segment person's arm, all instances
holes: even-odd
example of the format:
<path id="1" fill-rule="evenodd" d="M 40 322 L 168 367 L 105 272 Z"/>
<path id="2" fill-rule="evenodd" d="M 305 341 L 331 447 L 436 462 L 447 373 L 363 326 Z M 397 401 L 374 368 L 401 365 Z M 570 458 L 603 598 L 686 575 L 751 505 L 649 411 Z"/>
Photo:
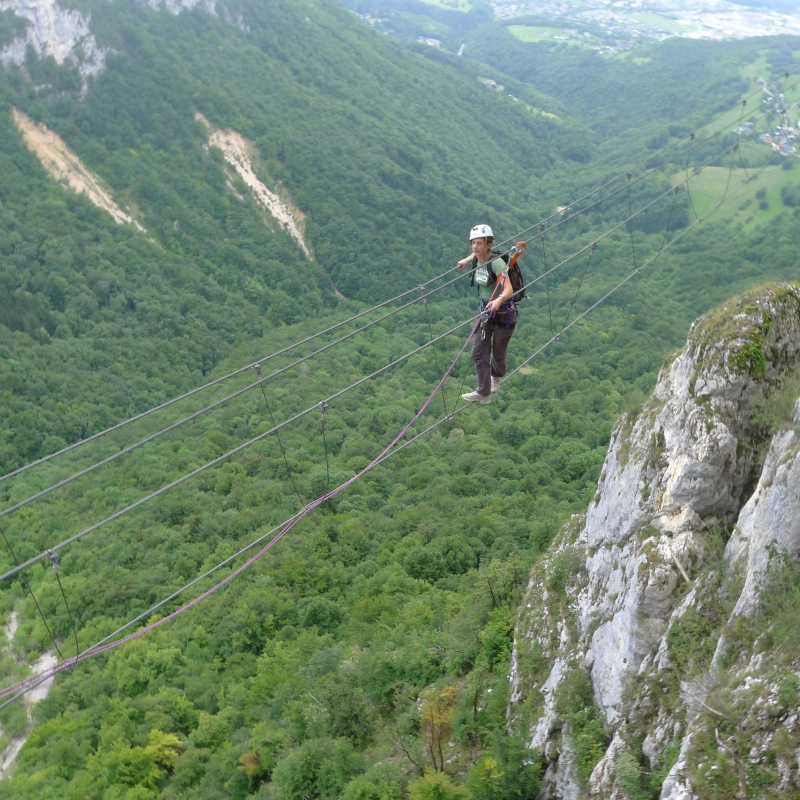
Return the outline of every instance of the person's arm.
<path id="1" fill-rule="evenodd" d="M 459 270 L 463 270 L 468 264 L 472 262 L 474 257 L 472 254 L 458 261 L 457 264 Z"/>

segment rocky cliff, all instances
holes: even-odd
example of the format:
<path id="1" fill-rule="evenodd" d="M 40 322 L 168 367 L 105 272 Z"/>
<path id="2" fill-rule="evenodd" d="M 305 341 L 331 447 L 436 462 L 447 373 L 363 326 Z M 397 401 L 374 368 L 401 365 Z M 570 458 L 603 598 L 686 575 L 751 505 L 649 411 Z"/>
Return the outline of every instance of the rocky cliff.
<path id="1" fill-rule="evenodd" d="M 90 28 L 90 15 L 62 6 L 55 0 L 0 0 L 0 11 L 9 11 L 26 22 L 25 32 L 0 48 L 0 65 L 23 65 L 29 48 L 39 57 L 53 57 L 57 64 L 67 63 L 76 66 L 84 81 L 103 70 L 109 50 L 99 46 Z M 212 14 L 216 13 L 216 0 L 139 0 L 145 5 L 155 10 L 163 10 L 172 14 L 178 14 L 184 9 L 200 8 Z"/>
<path id="2" fill-rule="evenodd" d="M 800 551 L 800 411 L 793 406 L 800 390 L 796 375 L 800 364 L 800 285 L 779 284 L 749 293 L 694 322 L 683 351 L 664 365 L 651 399 L 638 414 L 629 414 L 614 431 L 595 499 L 584 517 L 572 520 L 532 576 L 515 637 L 510 720 L 531 731 L 531 743 L 547 762 L 545 795 L 550 798 L 678 799 L 800 797 L 800 630 L 795 621 L 800 610 L 800 573 L 792 560 Z"/>

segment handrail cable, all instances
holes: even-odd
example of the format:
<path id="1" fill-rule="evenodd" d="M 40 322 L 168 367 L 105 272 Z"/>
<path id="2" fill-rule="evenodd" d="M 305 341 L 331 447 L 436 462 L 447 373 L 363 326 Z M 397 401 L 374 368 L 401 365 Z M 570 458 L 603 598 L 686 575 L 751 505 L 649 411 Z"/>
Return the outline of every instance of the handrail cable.
<path id="1" fill-rule="evenodd" d="M 319 401 L 286 420 L 177 479 L 54 546 L 49 549 L 56 551 L 129 512 L 242 450 L 287 425 L 305 416 L 319 406 Z M 695 173 L 658 196 L 635 212 L 631 217 L 625 219 L 606 231 L 595 239 L 525 285 L 526 289 L 537 283 L 590 249 L 596 248 L 597 244 L 627 224 L 673 192 L 677 193 L 681 186 L 693 179 L 719 158 L 738 147 L 738 143 L 708 161 Z M 471 317 L 402 356 L 326 398 L 324 402 L 329 403 L 333 400 L 430 346 L 468 324 L 475 317 Z M 41 553 L 0 575 L 0 581 L 16 574 L 46 557 L 46 553 Z M 769 166 L 769 161 L 754 177 Z M 701 219 L 708 216 L 708 211 Z M 712 211 L 719 207 L 719 203 Z"/>
<path id="2" fill-rule="evenodd" d="M 87 649 L 77 656 L 16 684 L 0 691 L 0 698 L 7 698 L 0 706 L 0 710 L 39 684 L 49 679 L 63 669 L 120 645 L 157 627 L 197 604 L 245 570 L 284 536 L 305 516 L 323 502 L 345 488 L 371 469 L 464 410 L 472 404 L 463 405 L 439 420 L 394 450 L 391 449 L 421 415 L 459 359 L 469 341 L 471 333 L 450 368 L 412 420 L 384 451 L 358 474 L 330 492 L 306 506 L 302 510 L 158 603 Z M 254 556 L 217 584 L 199 596 L 165 617 L 121 639 L 109 641 L 132 625 L 150 615 L 156 610 L 217 570 L 262 542 L 281 528 L 279 533 Z M 577 323 L 583 319 L 699 224 L 710 212 L 715 210 L 743 186 L 743 182 L 702 217 L 697 219 L 631 272 L 598 300 L 590 306 L 505 376 L 503 382 L 509 379 Z M 748 182 L 757 176 L 773 163 L 770 159 Z M 474 333 L 479 317 L 472 329 Z"/>
<path id="3" fill-rule="evenodd" d="M 712 125 L 733 111 L 741 104 L 745 104 L 750 100 L 763 93 L 763 89 L 759 88 L 746 97 L 720 113 L 710 121 L 696 128 L 676 141 L 667 145 L 663 148 L 622 173 L 610 179 L 603 184 L 589 192 L 569 205 L 573 206 L 584 201 L 597 192 L 611 185 L 629 172 L 635 171 L 688 139 L 694 139 L 699 132 Z M 784 73 L 785 78 L 783 91 L 784 95 L 786 91 L 786 83 L 790 74 L 800 67 L 800 61 L 789 67 Z M 529 232 L 538 224 L 545 223 L 559 215 L 558 210 L 549 216 L 531 226 L 521 233 Z M 719 135 L 723 129 L 713 134 L 700 144 L 704 144 Z M 666 164 L 673 163 L 671 160 L 645 174 L 650 174 Z M 798 86 L 796 81 L 789 89 Z"/>
<path id="4" fill-rule="evenodd" d="M 236 398 L 327 350 L 381 322 L 419 302 L 422 298 L 416 298 L 355 330 L 292 362 L 210 404 L 114 453 L 14 504 L 0 511 L 0 519 L 70 483 L 166 434 Z M 464 276 L 460 275 L 429 292 L 432 294 L 451 285 Z M 246 368 L 260 367 L 260 362 L 255 362 Z"/>
<path id="5" fill-rule="evenodd" d="M 663 167 L 671 165 L 680 159 L 685 153 L 677 153 L 674 157 L 662 163 L 609 193 L 603 197 L 584 207 L 570 215 L 562 216 L 560 220 L 549 227 L 542 228 L 545 222 L 557 216 L 561 216 L 560 212 L 555 212 L 540 223 L 536 223 L 521 231 L 517 236 L 529 232 L 539 224 L 540 231 L 525 241 L 529 243 L 540 237 L 544 236 L 545 232 L 550 232 L 592 209 L 600 205 L 604 202 L 618 195 L 631 186 L 660 171 Z M 696 143 L 689 148 L 689 152 L 697 146 L 704 145 L 723 133 L 722 128 L 701 142 Z M 694 133 L 665 148 L 662 152 L 673 147 L 688 138 L 694 140 Z M 604 188 L 621 179 L 622 174 L 603 184 L 600 188 Z M 596 191 L 592 191 L 567 208 L 571 208 L 591 196 Z M 622 175 L 626 175 L 656 156 L 654 155 Z M 744 138 L 752 136 L 758 130 L 754 127 L 750 134 L 746 134 Z M 733 145 L 722 152 L 723 154 L 729 152 L 737 146 Z M 788 88 L 792 89 L 800 84 L 800 79 Z M 499 244 L 503 245 L 513 240 L 508 238 Z M 765 120 L 766 125 L 770 120 Z M 726 113 L 731 113 L 729 109 Z"/>
<path id="6" fill-rule="evenodd" d="M 161 625 L 200 602 L 236 577 L 281 539 L 302 519 L 327 500 L 338 494 L 373 468 L 387 455 L 425 410 L 459 360 L 481 319 L 479 315 L 473 323 L 472 330 L 462 346 L 460 351 L 435 388 L 411 420 L 382 452 L 357 474 L 303 507 L 280 531 L 273 539 L 254 556 L 208 590 L 165 617 L 123 638 L 102 646 L 95 646 L 90 650 L 78 655 L 61 664 L 73 667 L 77 662 L 115 647 Z M 0 691 L 0 698 L 6 697 L 18 687 L 25 685 L 21 695 L 48 678 L 41 678 L 43 673 Z M 0 705 L 0 709 L 17 698 L 18 693 Z M 58 671 L 51 668 L 47 677 L 51 677 Z M 498 289 L 496 284 L 492 294 Z"/>
<path id="7" fill-rule="evenodd" d="M 0 482 L 12 477 L 125 426 L 213 386 L 247 371 L 253 364 L 248 364 L 214 380 L 99 432 L 10 472 L 0 476 Z M 758 89 L 746 98 L 722 112 L 690 133 L 663 148 L 654 154 L 590 191 L 568 206 L 573 207 L 611 185 L 622 177 L 643 166 L 671 149 L 676 147 L 688 138 L 694 139 L 697 133 L 710 126 L 729 113 L 740 104 L 745 105 L 748 100 L 762 93 L 763 89 Z M 415 287 L 372 307 L 264 357 L 255 363 L 262 364 L 271 359 L 387 305 L 413 293 L 419 287 Z M 518 237 L 560 215 L 559 212 L 555 212 L 519 232 Z M 618 193 L 615 191 L 594 204 L 548 228 L 551 230 Z M 421 284 L 426 286 L 452 273 L 456 268 L 452 268 Z M 650 170 L 633 183 L 672 163 L 674 158 Z M 793 65 L 785 72 L 784 93 L 789 76 L 800 64 Z M 498 247 L 511 242 L 516 237 L 511 237 L 498 243 Z M 706 143 L 721 133 L 722 128 L 701 143 Z M 794 88 L 798 82 L 787 88 Z"/>
<path id="8" fill-rule="evenodd" d="M 53 546 L 50 550 L 57 551 L 88 534 L 191 478 L 291 423 L 305 416 L 319 406 L 319 401 L 264 432 L 201 466 L 98 522 L 81 532 Z M 328 397 L 323 401 L 329 403 L 333 400 L 439 341 L 470 323 L 475 317 L 470 317 L 447 331 Z M 525 285 L 526 289 L 573 260 L 593 245 L 589 244 Z M 0 581 L 16 574 L 46 557 L 45 552 L 36 556 L 0 575 Z M 647 210 L 674 190 L 670 189 L 636 212 L 637 215 Z M 51 488 L 0 513 L 0 517 L 41 496 Z M 630 220 L 624 220 L 600 236 L 596 241 L 600 241 L 613 233 Z M 243 392 L 267 379 L 267 377 L 238 392 Z M 91 470 L 102 462 L 87 469 Z M 76 476 L 66 480 L 74 480 Z"/>
<path id="9" fill-rule="evenodd" d="M 418 291 L 418 286 L 349 317 L 325 329 L 300 340 L 246 365 L 141 413 L 118 423 L 106 429 L 56 451 L 8 473 L 0 476 L 0 482 L 19 474 L 85 444 L 170 406 L 178 402 L 245 372 L 252 367 L 253 363 L 263 364 L 272 359 L 373 312 Z M 426 286 L 445 277 L 458 268 L 453 267 L 425 282 L 421 286 Z"/>
<path id="10" fill-rule="evenodd" d="M 93 464 L 0 511 L 0 518 L 12 513 L 29 504 L 113 461 L 164 435 L 243 394 L 269 380 L 285 372 L 367 329 L 372 326 L 415 304 L 421 300 L 457 282 L 464 275 L 459 275 L 429 292 L 395 309 L 388 313 L 302 357 L 258 380 L 197 411 Z M 540 232 L 527 240 L 528 243 L 567 222 L 624 190 L 624 186 L 577 213 L 561 220 L 549 228 L 543 229 L 544 223 L 540 223 Z M 736 144 L 724 150 L 701 167 L 697 174 L 727 152 L 735 152 L 739 145 L 738 140 Z M 643 175 L 633 181 L 629 180 L 627 186 L 629 194 L 631 185 L 647 176 Z M 671 163 L 684 154 L 680 154 L 666 164 Z M 248 369 L 260 364 L 264 361 L 249 365 Z M 449 274 L 459 268 L 454 268 L 443 274 Z M 642 210 L 628 218 L 632 220 Z M 512 240 L 511 239 L 502 241 L 501 246 Z M 756 127 L 748 136 L 756 132 Z M 545 272 L 540 278 L 550 274 Z M 406 295 L 415 291 L 410 289 Z M 687 183 L 690 178 L 687 171 Z M 423 283 L 417 290 L 425 286 Z M 244 371 L 239 369 L 236 374 Z"/>

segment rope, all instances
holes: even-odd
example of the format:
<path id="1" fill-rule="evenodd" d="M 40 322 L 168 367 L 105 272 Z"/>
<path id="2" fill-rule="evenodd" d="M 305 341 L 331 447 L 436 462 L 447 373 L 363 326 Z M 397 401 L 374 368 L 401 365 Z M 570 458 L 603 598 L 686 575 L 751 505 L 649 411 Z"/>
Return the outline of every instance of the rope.
<path id="1" fill-rule="evenodd" d="M 247 371 L 252 366 L 249 364 L 229 373 L 144 412 L 114 425 L 104 430 L 12 471 L 0 477 L 0 482 L 5 480 L 119 429 L 202 391 Z M 609 186 L 628 173 L 645 166 L 650 162 L 671 149 L 676 147 L 688 138 L 694 140 L 697 133 L 710 126 L 730 112 L 736 106 L 732 106 L 690 133 L 646 158 L 633 167 L 601 184 L 572 203 L 571 207 L 578 205 Z M 413 293 L 417 289 L 411 289 L 359 313 L 262 358 L 257 363 L 262 364 L 269 360 L 372 312 Z M 544 235 L 544 225 L 560 213 L 555 212 L 517 234 L 497 244 L 501 246 L 528 232 L 539 224 Z M 577 213 L 567 217 L 548 229 L 553 229 L 616 195 L 621 190 L 617 190 Z M 676 159 L 670 159 L 636 179 L 634 184 L 656 171 L 672 163 Z M 426 282 L 422 286 L 426 286 L 452 273 L 457 268 L 452 268 Z M 794 65 L 785 73 L 784 88 L 784 95 L 790 74 L 799 65 Z M 709 142 L 722 132 L 718 131 L 707 138 L 704 143 Z M 751 94 L 744 102 L 761 93 L 760 89 Z M 170 427 L 153 435 L 156 437 L 174 428 Z M 126 448 L 120 455 L 131 451 Z M 141 444 L 151 440 L 148 436 Z M 98 466 L 109 462 L 103 460 Z M 799 83 L 795 82 L 790 89 Z"/>
<path id="2" fill-rule="evenodd" d="M 467 406 L 458 408 L 394 450 L 394 446 L 425 410 L 460 358 L 477 327 L 477 320 L 469 336 L 448 370 L 421 409 L 393 441 L 371 463 L 355 476 L 306 506 L 294 516 L 177 591 L 103 639 L 76 657 L 8 687 L 0 691 L 0 699 L 5 698 L 0 710 L 37 685 L 47 680 L 63 669 L 127 642 L 156 628 L 197 604 L 239 575 L 286 535 L 300 520 L 323 502 L 341 491 L 374 467 L 443 423 L 450 420 Z M 282 528 L 266 546 L 228 576 L 199 596 L 165 617 L 121 639 L 109 641 L 115 636 L 153 612 L 220 568 L 255 546 L 274 533 L 278 527 Z M 693 229 L 702 220 L 698 219 L 675 237 L 659 251 L 640 265 L 614 287 L 568 324 L 558 335 L 553 337 L 522 362 L 504 378 L 504 383 L 563 334 L 595 309 L 645 268 L 659 258 L 661 254 Z M 754 177 L 772 164 L 770 160 Z M 744 183 L 730 193 L 735 194 Z"/>
<path id="3" fill-rule="evenodd" d="M 264 383 L 282 374 L 321 353 L 383 321 L 418 302 L 418 298 L 347 334 L 307 355 L 295 360 L 291 363 L 205 407 L 117 452 L 106 458 L 89 466 L 5 509 L 0 512 L 0 518 L 13 512 L 65 486 L 103 466 L 174 430 Z M 464 276 L 460 275 L 433 290 L 430 295 L 445 288 Z M 260 371 L 260 361 L 247 368 L 258 366 Z"/>
<path id="4" fill-rule="evenodd" d="M 137 415 L 114 425 L 104 430 L 32 462 L 0 477 L 1 482 L 85 444 L 117 430 L 187 398 L 245 372 L 252 367 L 251 363 Z M 259 359 L 256 363 L 261 365 L 274 358 L 313 340 L 405 297 L 417 291 L 416 287 L 349 317 L 331 326 Z M 450 274 L 458 268 L 452 268 L 421 284 L 425 287 Z"/>
<path id="5" fill-rule="evenodd" d="M 52 549 L 57 550 L 81 538 L 91 532 L 118 518 L 222 461 L 226 459 L 283 427 L 303 417 L 320 404 L 316 403 L 279 424 L 176 480 L 155 491 L 84 530 L 56 545 Z M 683 183 L 663 193 L 641 208 L 631 216 L 606 231 L 593 242 L 583 247 L 525 286 L 528 288 L 590 249 L 638 216 L 646 211 L 670 193 L 677 190 Z M 472 317 L 437 337 L 325 399 L 328 403 L 381 373 L 423 350 L 468 324 Z M 1 575 L 0 580 L 11 577 L 27 567 L 41 560 L 46 556 L 42 553 Z M 698 173 L 728 152 L 724 151 L 706 162 Z M 237 393 L 238 394 L 268 379 L 269 375 Z M 705 219 L 719 207 L 725 198 L 724 199 L 701 219 Z M 687 177 L 685 183 L 697 176 Z M 445 287 L 437 287 L 436 291 Z"/>

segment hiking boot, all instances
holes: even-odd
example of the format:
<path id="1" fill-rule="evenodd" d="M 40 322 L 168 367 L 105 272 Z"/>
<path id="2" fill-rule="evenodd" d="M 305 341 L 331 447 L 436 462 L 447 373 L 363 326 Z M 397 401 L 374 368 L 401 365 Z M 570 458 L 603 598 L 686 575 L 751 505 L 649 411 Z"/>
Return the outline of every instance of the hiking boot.
<path id="1" fill-rule="evenodd" d="M 472 392 L 461 394 L 462 399 L 468 402 L 477 402 L 481 404 L 486 405 L 490 404 L 491 396 L 484 396 L 480 395 L 476 390 Z"/>
<path id="2" fill-rule="evenodd" d="M 500 389 L 500 378 L 491 377 L 491 393 L 497 393 Z"/>

